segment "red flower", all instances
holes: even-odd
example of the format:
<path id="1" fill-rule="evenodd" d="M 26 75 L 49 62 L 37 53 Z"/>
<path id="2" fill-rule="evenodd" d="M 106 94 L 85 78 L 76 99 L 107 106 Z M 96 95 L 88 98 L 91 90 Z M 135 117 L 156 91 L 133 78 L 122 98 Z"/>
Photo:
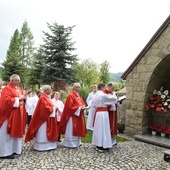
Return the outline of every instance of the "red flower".
<path id="1" fill-rule="evenodd" d="M 170 127 L 167 127 L 165 131 L 166 134 L 170 134 Z"/>
<path id="2" fill-rule="evenodd" d="M 167 127 L 163 125 L 151 124 L 150 123 L 149 128 L 152 130 L 154 130 L 158 132 L 163 132 L 169 134 L 170 134 L 170 127 Z"/>
<path id="3" fill-rule="evenodd" d="M 162 112 L 167 112 L 168 109 L 170 109 L 170 96 L 169 94 L 168 96 L 169 92 L 168 90 L 164 90 L 162 86 L 158 92 L 156 89 L 153 91 L 153 95 L 149 98 L 149 102 L 147 103 L 145 107 L 147 109 L 145 110 L 152 109 L 153 109 L 157 111 L 157 112 L 164 111 Z"/>
<path id="4" fill-rule="evenodd" d="M 161 111 L 161 107 L 156 107 L 156 111 L 159 111 L 157 112 Z"/>

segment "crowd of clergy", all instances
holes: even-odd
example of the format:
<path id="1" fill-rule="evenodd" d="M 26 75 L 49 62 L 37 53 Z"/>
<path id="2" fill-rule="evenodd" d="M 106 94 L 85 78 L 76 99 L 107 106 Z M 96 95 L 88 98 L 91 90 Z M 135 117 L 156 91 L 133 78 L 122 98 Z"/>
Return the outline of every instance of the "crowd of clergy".
<path id="1" fill-rule="evenodd" d="M 65 102 L 61 101 L 59 92 L 54 92 L 52 98 L 52 89 L 50 85 L 45 85 L 41 87 L 41 90 L 35 91 L 25 91 L 19 86 L 20 82 L 20 77 L 16 73 L 10 76 L 10 82 L 1 90 L 0 97 L 0 159 L 14 159 L 16 155 L 20 155 L 22 152 L 22 142 L 29 142 L 33 139 L 33 148 L 37 151 L 43 151 L 52 150 L 57 148 L 57 141 L 61 143 L 61 137 L 63 137 L 63 147 L 76 148 L 81 145 L 81 138 L 85 138 L 88 130 L 93 131 L 92 136 L 92 145 L 100 152 L 105 152 L 111 149 L 116 144 L 116 137 L 118 132 L 117 125 L 117 108 L 120 104 L 114 91 L 114 84 L 110 83 L 106 86 L 102 83 L 93 86 L 85 102 L 79 93 L 81 89 L 80 83 L 74 83 L 71 91 L 68 95 Z M 88 116 L 86 122 L 86 114 Z"/>

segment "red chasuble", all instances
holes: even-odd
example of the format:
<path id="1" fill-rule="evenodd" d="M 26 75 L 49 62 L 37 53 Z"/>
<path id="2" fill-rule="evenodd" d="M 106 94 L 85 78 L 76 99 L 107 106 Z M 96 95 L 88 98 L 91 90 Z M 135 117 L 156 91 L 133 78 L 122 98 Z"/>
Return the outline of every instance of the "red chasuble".
<path id="1" fill-rule="evenodd" d="M 117 118 L 118 120 L 117 113 L 117 103 L 116 105 L 116 110 L 114 111 L 109 111 L 109 110 L 111 106 L 112 105 L 108 105 L 108 109 L 109 117 L 110 126 L 111 136 L 113 137 L 117 135 L 118 133 L 118 122 Z M 105 94 L 111 94 L 113 93 L 109 92 L 106 88 L 104 91 Z"/>
<path id="2" fill-rule="evenodd" d="M 74 115 L 76 111 L 77 111 L 79 107 L 85 107 L 85 104 L 83 100 L 75 91 L 71 91 L 67 98 L 64 108 L 59 125 L 59 130 L 61 134 L 64 134 L 66 129 L 67 122 L 72 116 L 73 124 L 73 135 L 76 136 L 81 137 L 85 137 L 87 132 L 86 127 L 85 119 L 83 111 L 82 110 L 79 116 Z"/>
<path id="3" fill-rule="evenodd" d="M 24 135 L 25 131 L 26 124 L 27 120 L 27 116 L 25 106 L 24 101 L 20 101 L 19 103 L 19 107 L 18 108 L 14 108 L 13 106 L 15 101 L 15 98 L 20 97 L 18 96 L 23 95 L 23 92 L 21 88 L 19 87 L 16 89 L 14 85 L 10 82 L 7 86 L 3 88 L 1 95 L 0 102 L 0 126 L 3 124 L 6 119 L 8 119 L 7 129 L 7 133 L 10 134 L 11 137 L 16 137 L 20 138 Z"/>
<path id="4" fill-rule="evenodd" d="M 36 132 L 41 125 L 45 122 L 47 121 L 47 132 L 46 130 L 47 137 L 49 141 L 57 141 L 58 139 L 58 130 L 56 117 L 50 117 L 51 113 L 53 112 L 53 108 L 54 106 L 51 100 L 46 94 L 42 93 L 39 99 L 35 110 L 29 126 L 28 129 L 27 134 L 26 132 L 25 142 L 31 141 L 34 137 L 35 139 Z"/>

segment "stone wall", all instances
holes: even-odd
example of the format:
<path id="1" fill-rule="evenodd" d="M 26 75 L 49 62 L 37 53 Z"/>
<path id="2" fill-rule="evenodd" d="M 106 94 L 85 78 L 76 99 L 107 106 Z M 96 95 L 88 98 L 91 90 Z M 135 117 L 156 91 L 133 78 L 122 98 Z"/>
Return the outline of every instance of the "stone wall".
<path id="1" fill-rule="evenodd" d="M 142 58 L 126 78 L 126 97 L 127 97 L 123 104 L 124 105 L 126 106 L 125 117 L 125 123 L 126 123 L 125 127 L 125 131 L 127 135 L 143 134 L 147 132 L 146 128 L 148 124 L 148 119 L 149 115 L 147 113 L 145 109 L 145 106 L 149 96 L 151 95 L 154 89 L 159 88 L 163 84 L 167 85 L 170 90 L 170 81 L 169 83 L 170 78 L 170 74 L 167 74 L 168 72 L 170 73 L 170 27 L 168 26 L 159 38 L 155 41 L 151 47 L 145 54 Z"/>

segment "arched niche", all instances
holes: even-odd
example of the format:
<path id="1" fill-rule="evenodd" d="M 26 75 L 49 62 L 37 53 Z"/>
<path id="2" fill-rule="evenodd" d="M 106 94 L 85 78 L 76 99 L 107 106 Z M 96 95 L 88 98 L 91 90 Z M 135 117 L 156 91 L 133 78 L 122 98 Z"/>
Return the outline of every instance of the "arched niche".
<path id="1" fill-rule="evenodd" d="M 164 89 L 165 90 L 169 90 L 169 94 L 170 92 L 170 54 L 169 54 L 161 60 L 161 61 L 157 66 L 153 72 L 153 73 L 147 87 L 145 98 L 144 107 L 148 101 L 149 97 L 153 95 L 153 91 L 154 89 L 159 90 L 163 85 Z M 145 127 L 149 125 L 153 118 L 151 114 L 146 112 L 143 123 L 144 127 Z M 146 133 L 149 131 L 145 131 L 146 129 L 144 128 L 144 133 Z"/>
<path id="2" fill-rule="evenodd" d="M 148 84 L 146 94 L 146 99 L 147 101 L 148 97 L 152 95 L 154 89 L 155 89 L 159 90 L 161 86 L 165 87 L 163 88 L 170 91 L 170 54 L 168 55 L 163 59 L 161 61 L 157 66 L 154 71 Z"/>

